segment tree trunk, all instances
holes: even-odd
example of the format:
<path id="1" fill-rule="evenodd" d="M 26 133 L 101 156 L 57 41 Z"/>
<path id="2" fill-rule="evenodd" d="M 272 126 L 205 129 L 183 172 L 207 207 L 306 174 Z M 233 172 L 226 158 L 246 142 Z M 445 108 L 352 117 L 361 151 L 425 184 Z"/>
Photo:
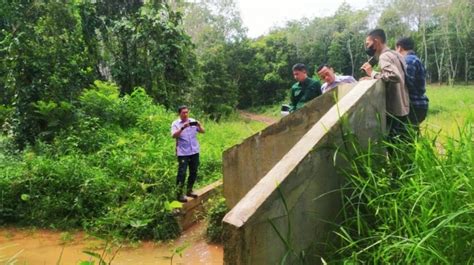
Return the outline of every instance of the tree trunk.
<path id="1" fill-rule="evenodd" d="M 448 58 L 449 76 L 449 85 L 452 86 L 454 85 L 457 72 L 458 63 L 458 59 L 454 60 L 453 56 L 454 57 L 449 40 L 448 36 L 446 39 L 446 43 L 448 52 Z"/>
<path id="2" fill-rule="evenodd" d="M 429 69 L 428 52 L 428 46 L 426 38 L 426 29 L 424 20 L 423 19 L 422 30 L 422 35 L 424 51 L 424 57 L 422 61 L 424 63 L 426 70 L 426 72 L 430 72 L 431 69 Z M 430 84 L 431 82 L 431 77 L 432 75 L 430 73 Z"/>
<path id="3" fill-rule="evenodd" d="M 466 52 L 465 55 L 465 84 L 468 85 L 469 77 L 469 69 L 470 71 L 469 59 L 471 55 L 471 54 Z"/>
<path id="4" fill-rule="evenodd" d="M 463 52 L 465 61 L 465 80 L 466 86 L 468 83 L 468 79 L 469 63 L 468 65 L 469 58 L 469 54 L 467 51 L 467 49 L 465 43 L 463 42 L 462 33 L 460 29 L 460 26 L 462 27 L 463 26 L 458 24 L 460 23 L 459 20 L 456 20 L 456 37 L 459 44 Z M 458 52 L 458 54 L 461 54 L 461 52 Z"/>
<path id="5" fill-rule="evenodd" d="M 436 46 L 436 42 L 434 40 L 433 42 L 434 51 L 435 57 L 435 62 L 437 69 L 438 78 L 438 82 L 441 86 L 442 80 L 442 73 L 444 57 L 444 49 L 442 49 L 441 54 L 442 55 L 438 55 L 438 50 Z"/>
<path id="6" fill-rule="evenodd" d="M 132 85 L 131 86 L 130 63 L 129 58 L 128 43 L 123 37 L 121 41 L 122 47 L 122 52 L 121 50 L 122 59 L 124 62 L 124 69 L 121 69 L 122 73 L 120 78 L 121 80 L 120 84 L 121 96 L 128 94 L 130 94 Z"/>
<path id="7" fill-rule="evenodd" d="M 351 63 L 351 75 L 354 76 L 354 61 L 352 52 L 350 43 L 351 39 L 349 38 L 347 42 L 347 47 L 349 52 Z"/>

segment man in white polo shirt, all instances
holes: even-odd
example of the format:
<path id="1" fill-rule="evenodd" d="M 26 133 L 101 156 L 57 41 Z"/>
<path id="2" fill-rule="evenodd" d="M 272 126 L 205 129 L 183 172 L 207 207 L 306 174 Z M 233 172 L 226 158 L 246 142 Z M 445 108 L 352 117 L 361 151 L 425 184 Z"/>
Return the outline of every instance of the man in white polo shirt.
<path id="1" fill-rule="evenodd" d="M 200 147 L 197 138 L 197 133 L 204 133 L 205 131 L 203 126 L 197 121 L 189 117 L 189 111 L 188 107 L 183 105 L 178 108 L 179 119 L 176 120 L 172 123 L 171 130 L 172 137 L 176 139 L 176 154 L 178 159 L 177 188 L 177 200 L 181 202 L 187 202 L 187 200 L 183 194 L 183 190 L 185 182 L 187 168 L 189 167 L 189 175 L 187 184 L 186 195 L 193 198 L 198 198 L 197 194 L 193 192 L 193 185 L 197 178 L 197 175 L 199 163 L 199 157 Z"/>
<path id="2" fill-rule="evenodd" d="M 357 81 L 351 76 L 341 76 L 335 75 L 334 70 L 329 64 L 322 64 L 322 65 L 318 67 L 317 72 L 321 80 L 325 82 L 321 87 L 322 93 L 325 93 L 331 90 L 337 86 L 342 83 L 356 83 Z"/>

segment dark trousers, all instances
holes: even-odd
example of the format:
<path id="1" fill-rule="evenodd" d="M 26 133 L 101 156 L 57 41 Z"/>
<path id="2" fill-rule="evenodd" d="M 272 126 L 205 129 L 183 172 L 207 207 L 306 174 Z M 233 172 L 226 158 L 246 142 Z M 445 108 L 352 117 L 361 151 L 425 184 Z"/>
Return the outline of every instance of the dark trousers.
<path id="1" fill-rule="evenodd" d="M 388 144 L 386 145 L 388 157 L 390 161 L 392 161 L 387 169 L 390 175 L 394 178 L 399 178 L 399 168 L 395 166 L 392 169 L 390 165 L 408 165 L 404 161 L 406 158 L 404 150 L 410 146 L 408 143 L 410 139 L 410 135 L 408 129 L 408 115 L 404 116 L 393 116 L 387 113 L 387 123 L 388 135 L 387 140 Z M 399 161 L 398 163 L 395 161 Z"/>
<path id="2" fill-rule="evenodd" d="M 427 115 L 427 111 L 429 111 L 425 108 L 416 108 L 412 106 L 410 106 L 410 112 L 408 116 L 408 120 L 410 124 L 414 131 L 418 134 L 420 133 L 419 127 L 420 123 L 424 121 Z"/>
<path id="3" fill-rule="evenodd" d="M 404 139 L 408 136 L 407 125 L 406 127 L 408 120 L 408 116 L 395 116 L 388 114 L 387 115 L 387 125 L 389 141 L 392 142 L 396 140 L 397 139 Z"/>
<path id="4" fill-rule="evenodd" d="M 197 178 L 197 174 L 199 163 L 199 153 L 196 154 L 188 156 L 178 156 L 178 165 L 177 184 L 179 189 L 177 194 L 181 195 L 185 183 L 186 175 L 187 168 L 189 167 L 189 175 L 187 183 L 187 192 L 193 191 L 192 190 L 193 186 Z"/>

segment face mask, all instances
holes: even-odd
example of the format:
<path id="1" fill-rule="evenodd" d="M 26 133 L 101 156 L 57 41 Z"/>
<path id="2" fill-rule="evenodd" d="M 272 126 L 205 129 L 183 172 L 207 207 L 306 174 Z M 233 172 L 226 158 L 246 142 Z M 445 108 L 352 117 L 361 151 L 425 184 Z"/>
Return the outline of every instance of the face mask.
<path id="1" fill-rule="evenodd" d="M 367 55 L 372 56 L 374 56 L 376 51 L 376 49 L 375 49 L 373 44 L 369 47 L 367 47 L 365 51 L 366 51 Z"/>

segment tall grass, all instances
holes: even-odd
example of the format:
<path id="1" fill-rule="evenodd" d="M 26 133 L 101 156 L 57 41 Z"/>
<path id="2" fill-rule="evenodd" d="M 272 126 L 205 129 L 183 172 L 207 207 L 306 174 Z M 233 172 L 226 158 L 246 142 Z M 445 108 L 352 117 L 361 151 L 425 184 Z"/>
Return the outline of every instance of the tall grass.
<path id="1" fill-rule="evenodd" d="M 436 144 L 436 135 L 416 137 L 413 142 L 400 142 L 395 144 L 386 142 L 371 143 L 366 151 L 358 147 L 357 141 L 346 142 L 351 148 L 346 157 L 351 162 L 351 169 L 346 172 L 347 182 L 343 195 L 344 207 L 343 220 L 336 234 L 340 240 L 339 245 L 335 245 L 328 260 L 335 263 L 351 264 L 355 263 L 384 264 L 472 264 L 474 260 L 474 124 L 469 118 L 462 127 L 458 127 L 457 137 L 448 137 L 443 145 Z M 388 155 L 383 151 L 389 146 L 394 152 Z"/>

